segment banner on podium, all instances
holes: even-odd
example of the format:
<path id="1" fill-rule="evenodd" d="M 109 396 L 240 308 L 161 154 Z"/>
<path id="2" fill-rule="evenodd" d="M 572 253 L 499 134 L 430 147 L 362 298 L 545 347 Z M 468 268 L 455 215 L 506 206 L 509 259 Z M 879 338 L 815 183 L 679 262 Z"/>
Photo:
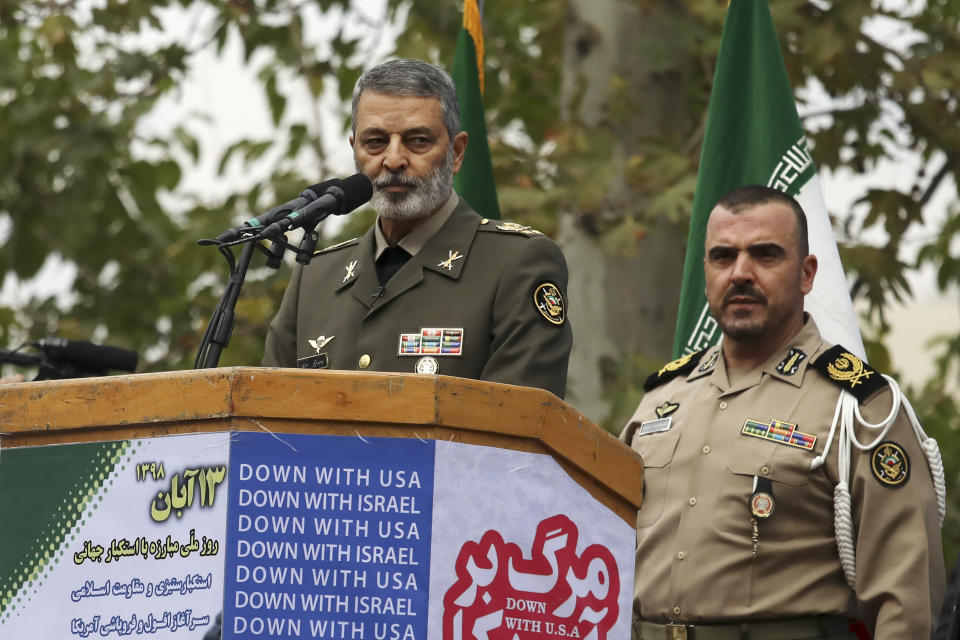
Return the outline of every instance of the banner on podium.
<path id="1" fill-rule="evenodd" d="M 0 465 L 0 515 L 6 522 L 13 507 L 33 522 L 44 519 L 32 511 L 46 510 L 60 537 L 2 527 L 0 637 L 18 631 L 48 637 L 152 636 L 200 638 L 221 614 L 223 638 L 310 638 L 396 640 L 629 638 L 634 558 L 634 529 L 590 495 L 548 455 L 443 441 L 397 438 L 232 432 L 107 443 L 4 450 Z M 98 467 L 84 484 L 44 486 L 43 474 L 27 470 L 61 466 L 73 468 Z M 22 562 L 38 553 L 42 562 Z"/>

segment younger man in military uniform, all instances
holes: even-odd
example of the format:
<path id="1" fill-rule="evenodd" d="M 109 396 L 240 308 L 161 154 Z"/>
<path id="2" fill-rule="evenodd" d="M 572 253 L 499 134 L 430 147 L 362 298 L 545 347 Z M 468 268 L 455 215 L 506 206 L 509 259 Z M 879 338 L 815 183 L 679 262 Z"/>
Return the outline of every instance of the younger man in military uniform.
<path id="1" fill-rule="evenodd" d="M 894 386 L 843 347 L 826 344 L 803 309 L 803 296 L 811 290 L 817 267 L 816 257 L 808 254 L 805 216 L 795 200 L 767 187 L 744 187 L 729 194 L 713 209 L 707 228 L 704 266 L 710 311 L 724 332 L 721 345 L 668 364 L 648 379 L 644 398 L 621 437 L 644 457 L 645 499 L 637 521 L 637 559 L 635 585 L 635 630 L 642 640 L 669 638 L 755 639 L 853 638 L 860 624 L 878 640 L 929 638 L 931 621 L 938 612 L 945 582 L 937 498 L 925 448 L 937 459 L 935 443 L 913 427 Z M 885 425 L 872 429 L 858 423 L 856 407 L 866 422 Z M 840 392 L 852 394 L 838 407 Z M 866 450 L 851 444 L 851 432 Z"/>
<path id="2" fill-rule="evenodd" d="M 527 227 L 483 219 L 452 191 L 452 178 L 461 166 L 468 135 L 460 131 L 457 98 L 451 78 L 441 69 L 416 60 L 392 60 L 366 71 L 354 88 L 352 145 L 357 169 L 372 179 L 378 220 L 363 237 L 318 252 L 309 266 L 296 268 L 267 337 L 264 365 L 370 370 L 449 375 L 543 388 L 563 397 L 572 338 L 565 305 L 567 269 L 563 255 L 550 239 Z"/>

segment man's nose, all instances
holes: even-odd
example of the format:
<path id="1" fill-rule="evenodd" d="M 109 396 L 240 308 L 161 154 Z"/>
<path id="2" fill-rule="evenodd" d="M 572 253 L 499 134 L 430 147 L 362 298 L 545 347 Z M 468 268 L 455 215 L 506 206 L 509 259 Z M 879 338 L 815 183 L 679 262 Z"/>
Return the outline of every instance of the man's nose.
<path id="1" fill-rule="evenodd" d="M 734 282 L 752 282 L 754 278 L 753 263 L 748 253 L 741 251 L 738 254 L 733 266 L 731 277 Z"/>
<path id="2" fill-rule="evenodd" d="M 384 168 L 391 172 L 396 172 L 404 170 L 408 164 L 405 148 L 399 136 L 392 137 L 384 154 L 383 163 Z"/>

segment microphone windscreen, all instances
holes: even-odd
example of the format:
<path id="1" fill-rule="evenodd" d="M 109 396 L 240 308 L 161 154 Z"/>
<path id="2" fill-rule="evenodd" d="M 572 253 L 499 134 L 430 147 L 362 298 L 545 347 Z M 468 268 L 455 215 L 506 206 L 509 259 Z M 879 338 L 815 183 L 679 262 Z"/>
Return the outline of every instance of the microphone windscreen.
<path id="1" fill-rule="evenodd" d="M 373 193 L 373 187 L 369 178 L 362 173 L 358 173 L 341 180 L 338 186 L 344 191 L 344 197 L 341 206 L 341 213 L 347 213 L 370 201 Z"/>
<path id="2" fill-rule="evenodd" d="M 324 181 L 320 183 L 314 184 L 304 189 L 301 193 L 301 197 L 309 197 L 311 201 L 317 199 L 327 191 L 331 187 L 336 185 L 342 181 L 338 178 L 332 178 Z"/>
<path id="3" fill-rule="evenodd" d="M 26 354 L 4 349 L 0 349 L 0 364 L 8 364 L 16 366 L 34 366 L 43 363 L 43 357 Z"/>
<path id="4" fill-rule="evenodd" d="M 56 338 L 47 338 L 37 343 L 40 348 L 46 352 L 51 359 L 58 359 L 70 362 L 77 366 L 87 368 L 94 371 L 117 370 L 131 372 L 135 371 L 137 364 L 138 356 L 135 352 L 112 346 L 98 345 L 85 341 L 75 341 Z"/>

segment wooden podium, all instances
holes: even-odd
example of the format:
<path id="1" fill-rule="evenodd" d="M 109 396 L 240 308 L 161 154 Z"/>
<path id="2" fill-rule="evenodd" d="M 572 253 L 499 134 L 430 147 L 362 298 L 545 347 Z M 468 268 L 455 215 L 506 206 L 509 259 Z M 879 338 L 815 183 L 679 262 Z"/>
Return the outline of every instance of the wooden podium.
<path id="1" fill-rule="evenodd" d="M 633 528 L 642 497 L 642 465 L 637 454 L 553 395 L 541 390 L 441 376 L 234 367 L 217 369 L 17 384 L 0 387 L 0 508 L 24 497 L 19 485 L 34 482 L 38 465 L 53 469 L 72 447 L 124 443 L 96 454 L 105 466 L 74 508 L 65 498 L 62 532 L 33 542 L 54 552 L 23 567 L 0 556 L 0 630 L 33 629 L 66 602 L 75 607 L 67 622 L 50 622 L 49 633 L 70 637 L 152 634 L 161 629 L 197 639 L 212 618 L 211 610 L 157 607 L 161 590 L 168 605 L 181 596 L 196 604 L 204 593 L 224 607 L 224 637 L 368 637 L 380 640 L 423 640 L 487 634 L 493 638 L 542 633 L 558 637 L 629 637 Z M 332 496 L 331 464 L 323 456 L 342 456 L 343 470 L 368 481 L 353 494 L 338 494 L 352 517 L 334 522 L 317 496 Z M 312 569 L 304 583 L 302 553 L 319 538 L 337 542 L 339 557 L 321 566 L 313 546 Z M 376 475 L 377 464 L 345 462 L 359 441 L 391 468 Z M 29 551 L 31 546 L 2 524 L 0 548 Z M 329 528 L 330 522 L 372 525 L 344 538 Z M 409 536 L 407 548 L 371 543 L 378 525 L 381 538 Z M 51 453 L 39 464 L 15 453 L 29 450 Z M 20 502 L 19 512 L 0 517 L 30 519 L 34 510 Z M 437 485 L 427 493 L 420 481 L 435 474 Z M 148 491 L 149 510 L 140 498 L 119 497 Z M 315 491 L 326 472 L 325 492 Z"/>

